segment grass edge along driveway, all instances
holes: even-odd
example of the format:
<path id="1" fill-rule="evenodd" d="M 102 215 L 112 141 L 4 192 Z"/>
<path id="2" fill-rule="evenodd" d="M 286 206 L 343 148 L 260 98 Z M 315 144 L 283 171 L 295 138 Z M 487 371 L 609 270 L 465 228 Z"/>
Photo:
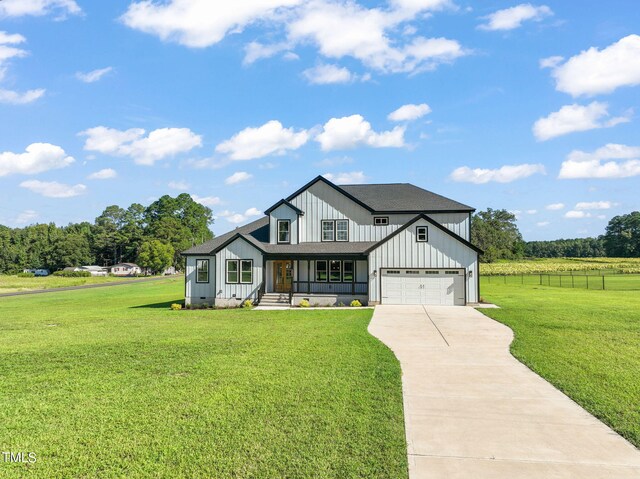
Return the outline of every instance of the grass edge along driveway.
<path id="1" fill-rule="evenodd" d="M 592 414 L 607 424 L 636 446 L 640 448 L 640 312 L 638 291 L 602 291 L 555 288 L 551 287 L 484 284 L 482 294 L 488 301 L 498 304 L 502 309 L 482 309 L 483 313 L 511 328 L 516 336 L 510 350 L 515 357 L 566 394 Z"/>
<path id="2" fill-rule="evenodd" d="M 169 311 L 168 305 L 182 298 L 184 282 L 174 279 L 162 282 L 0 299 L 0 451 L 35 452 L 39 461 L 32 465 L 0 463 L 0 477 L 66 478 L 71 477 L 131 477 L 302 478 L 309 477 L 362 478 L 407 478 L 407 471 L 400 366 L 390 350 L 367 332 L 372 310 L 268 311 L 221 310 L 215 311 Z"/>

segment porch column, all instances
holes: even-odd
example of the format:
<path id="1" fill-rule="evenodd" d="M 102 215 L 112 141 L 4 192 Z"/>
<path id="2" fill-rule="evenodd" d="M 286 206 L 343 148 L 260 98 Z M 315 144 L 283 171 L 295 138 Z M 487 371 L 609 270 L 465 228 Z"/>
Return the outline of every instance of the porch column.
<path id="1" fill-rule="evenodd" d="M 307 294 L 310 294 L 310 266 L 311 262 L 308 258 L 307 263 Z"/>
<path id="2" fill-rule="evenodd" d="M 355 295 L 355 291 L 357 278 L 357 260 L 354 259 L 353 262 L 353 269 L 352 288 L 352 295 Z"/>

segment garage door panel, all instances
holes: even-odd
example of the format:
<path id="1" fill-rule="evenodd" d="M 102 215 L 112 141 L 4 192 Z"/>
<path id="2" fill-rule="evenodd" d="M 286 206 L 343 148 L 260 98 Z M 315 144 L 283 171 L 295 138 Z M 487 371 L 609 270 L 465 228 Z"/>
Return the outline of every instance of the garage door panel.
<path id="1" fill-rule="evenodd" d="M 382 304 L 406 304 L 413 305 L 418 304 L 441 305 L 464 305 L 464 277 L 462 272 L 438 270 L 392 270 L 388 272 L 382 270 Z"/>

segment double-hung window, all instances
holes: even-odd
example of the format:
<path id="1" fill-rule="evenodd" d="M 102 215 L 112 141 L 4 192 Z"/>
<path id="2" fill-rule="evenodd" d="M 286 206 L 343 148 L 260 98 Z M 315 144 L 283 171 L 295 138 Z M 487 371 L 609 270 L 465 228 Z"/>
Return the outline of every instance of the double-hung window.
<path id="1" fill-rule="evenodd" d="M 336 220 L 336 241 L 342 242 L 346 242 L 349 238 L 349 220 Z"/>
<path id="2" fill-rule="evenodd" d="M 196 283 L 209 283 L 209 260 L 196 260 Z"/>
<path id="3" fill-rule="evenodd" d="M 341 261 L 337 260 L 330 260 L 329 263 L 329 282 L 341 282 Z"/>
<path id="4" fill-rule="evenodd" d="M 288 220 L 277 220 L 277 227 L 278 231 L 277 242 L 280 243 L 291 243 L 291 222 Z"/>
<path id="5" fill-rule="evenodd" d="M 321 222 L 322 236 L 322 241 L 329 241 L 327 242 L 335 241 L 335 222 L 332 220 L 324 220 Z"/>
<path id="6" fill-rule="evenodd" d="M 316 263 L 316 282 L 327 282 L 328 275 L 327 272 L 327 263 L 329 263 L 325 260 L 317 260 Z"/>
<path id="7" fill-rule="evenodd" d="M 343 260 L 343 270 L 342 272 L 343 282 L 353 282 L 354 280 L 354 265 L 353 261 L 349 260 L 345 260 L 344 262 Z"/>
<path id="8" fill-rule="evenodd" d="M 419 242 L 427 242 L 428 240 L 428 228 L 425 226 L 420 226 L 416 227 L 416 240 Z"/>
<path id="9" fill-rule="evenodd" d="M 231 284 L 249 284 L 253 283 L 253 260 L 226 260 L 226 283 Z"/>

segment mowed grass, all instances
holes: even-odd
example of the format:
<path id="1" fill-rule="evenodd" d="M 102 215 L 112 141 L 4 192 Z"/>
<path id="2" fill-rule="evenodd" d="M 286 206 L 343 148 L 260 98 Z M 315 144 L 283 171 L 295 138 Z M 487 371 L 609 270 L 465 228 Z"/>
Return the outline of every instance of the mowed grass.
<path id="1" fill-rule="evenodd" d="M 60 277 L 51 275 L 46 277 L 37 277 L 29 278 L 19 277 L 15 275 L 0 275 L 0 294 L 6 293 L 57 288 L 95 284 L 132 281 L 140 278 L 116 277 L 109 276 L 103 277 L 82 277 L 78 278 L 70 277 Z"/>
<path id="2" fill-rule="evenodd" d="M 499 305 L 501 309 L 482 310 L 482 312 L 512 328 L 516 336 L 511 348 L 512 353 L 520 360 L 640 448 L 640 294 L 636 291 L 611 291 L 570 289 L 541 286 L 525 286 L 483 283 L 481 293 L 484 298 Z"/>
<path id="3" fill-rule="evenodd" d="M 0 477 L 67 478 L 153 477 L 158 478 L 407 478 L 407 465 L 399 362 L 385 346 L 367 333 L 371 309 L 267 311 L 242 310 L 194 311 L 170 311 L 168 305 L 183 299 L 183 280 L 173 279 L 159 282 L 0 299 L 0 451 L 36 452 L 38 461 L 30 466 L 0 463 Z"/>

